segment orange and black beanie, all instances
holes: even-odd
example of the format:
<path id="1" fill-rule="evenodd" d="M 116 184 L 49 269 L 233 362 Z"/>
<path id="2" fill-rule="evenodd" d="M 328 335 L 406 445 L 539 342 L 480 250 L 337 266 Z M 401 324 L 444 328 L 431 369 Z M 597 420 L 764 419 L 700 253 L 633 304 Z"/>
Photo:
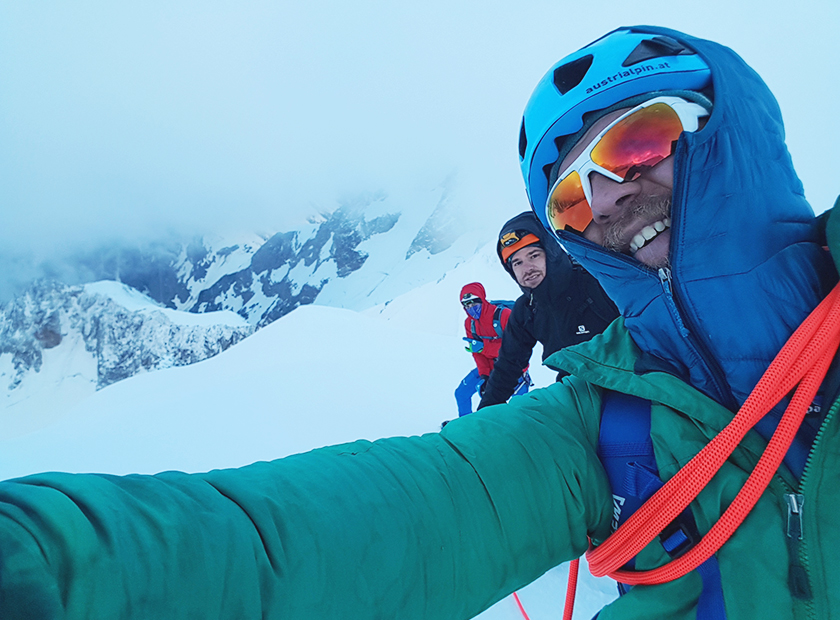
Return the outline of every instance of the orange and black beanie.
<path id="1" fill-rule="evenodd" d="M 525 246 L 536 244 L 544 250 L 546 249 L 542 241 L 544 230 L 542 225 L 532 211 L 527 211 L 516 216 L 504 224 L 500 232 L 497 247 L 497 253 L 502 264 L 507 271 L 512 274 L 509 262 L 510 257 Z"/>

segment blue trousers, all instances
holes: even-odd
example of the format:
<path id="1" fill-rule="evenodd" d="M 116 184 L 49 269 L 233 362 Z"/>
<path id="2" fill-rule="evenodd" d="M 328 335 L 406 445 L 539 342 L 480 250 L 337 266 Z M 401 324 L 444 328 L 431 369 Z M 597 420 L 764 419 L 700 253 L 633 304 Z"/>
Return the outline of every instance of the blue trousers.
<path id="1" fill-rule="evenodd" d="M 484 381 L 480 378 L 478 369 L 474 368 L 471 372 L 466 375 L 455 390 L 455 397 L 457 404 L 459 417 L 472 413 L 472 396 L 477 392 L 480 385 Z"/>
<path id="2" fill-rule="evenodd" d="M 467 374 L 455 390 L 455 396 L 458 407 L 458 411 L 459 417 L 472 413 L 472 397 L 478 390 L 483 382 L 477 369 L 473 369 L 470 373 Z M 513 395 L 519 395 L 527 393 L 532 383 L 529 375 L 526 371 L 520 378 L 514 390 Z"/>

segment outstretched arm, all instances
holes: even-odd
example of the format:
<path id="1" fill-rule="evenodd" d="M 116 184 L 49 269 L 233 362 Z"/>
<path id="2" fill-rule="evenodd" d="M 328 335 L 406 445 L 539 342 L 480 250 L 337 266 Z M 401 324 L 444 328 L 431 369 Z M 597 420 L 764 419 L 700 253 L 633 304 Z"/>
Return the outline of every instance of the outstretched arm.
<path id="1" fill-rule="evenodd" d="M 594 453 L 597 436 L 597 391 L 556 384 L 519 401 L 454 421 L 442 433 L 341 445 L 239 469 L 189 475 L 173 471 L 153 476 L 44 474 L 0 483 L 0 617 L 55 618 L 146 618 L 159 617 L 323 619 L 342 618 L 468 618 L 586 548 L 588 533 L 609 523 L 609 492 Z"/>

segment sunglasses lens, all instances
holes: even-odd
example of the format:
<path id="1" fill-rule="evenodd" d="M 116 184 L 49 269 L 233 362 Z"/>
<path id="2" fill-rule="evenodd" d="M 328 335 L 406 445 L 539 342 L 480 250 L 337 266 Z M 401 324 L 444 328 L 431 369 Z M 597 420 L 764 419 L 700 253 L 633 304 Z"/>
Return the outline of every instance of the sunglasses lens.
<path id="1" fill-rule="evenodd" d="M 639 168 L 648 168 L 657 164 L 672 154 L 674 145 L 683 129 L 677 113 L 666 103 L 657 103 L 641 109 L 616 123 L 601 139 L 591 152 L 591 159 L 595 163 L 625 180 L 630 172 L 633 177 Z"/>
<path id="2" fill-rule="evenodd" d="M 585 197 L 579 174 L 573 171 L 557 183 L 552 190 L 548 203 L 547 213 L 550 224 L 557 230 L 564 230 L 569 227 L 577 231 L 583 231 L 592 219 L 591 209 Z"/>
<path id="3" fill-rule="evenodd" d="M 680 119 L 674 109 L 665 103 L 657 103 L 640 109 L 619 121 L 605 133 L 591 151 L 591 161 L 596 165 L 618 176 L 623 180 L 633 180 L 645 169 L 656 165 L 673 153 L 673 148 L 683 129 Z M 580 175 L 577 171 L 572 171 L 557 182 L 551 191 L 547 205 L 547 213 L 549 221 L 555 230 L 564 230 L 568 227 L 582 233 L 592 220 L 591 208 L 586 200 Z"/>

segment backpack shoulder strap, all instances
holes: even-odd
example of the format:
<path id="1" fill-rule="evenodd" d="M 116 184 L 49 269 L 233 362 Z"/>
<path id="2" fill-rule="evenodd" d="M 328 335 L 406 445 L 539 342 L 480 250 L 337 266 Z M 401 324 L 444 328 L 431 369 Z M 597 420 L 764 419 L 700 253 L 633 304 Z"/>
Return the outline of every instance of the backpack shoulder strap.
<path id="1" fill-rule="evenodd" d="M 492 321 L 493 326 L 497 336 L 482 336 L 478 335 L 476 327 L 476 320 L 471 318 L 470 319 L 470 331 L 471 335 L 474 340 L 488 341 L 499 340 L 502 336 L 503 330 L 501 324 L 501 317 L 502 309 L 501 307 L 497 307 L 493 314 Z"/>
<path id="2" fill-rule="evenodd" d="M 652 495 L 661 487 L 651 436 L 651 401 L 609 390 L 604 390 L 597 454 L 606 472 L 611 489 L 613 505 L 613 517 L 611 526 L 614 531 Z M 726 620 L 719 566 L 714 555 L 697 568 L 703 583 L 697 614 L 698 620 Z M 687 508 L 660 536 L 660 541 L 670 557 L 678 557 L 699 541 L 700 537 L 691 510 Z M 631 588 L 625 584 L 618 584 L 620 594 L 624 594 Z M 634 568 L 635 559 L 631 559 L 626 568 Z"/>
<path id="3" fill-rule="evenodd" d="M 476 327 L 476 323 L 475 319 L 471 318 L 470 319 L 470 334 L 473 340 L 484 340 L 477 333 Z"/>
<path id="4" fill-rule="evenodd" d="M 625 490 L 629 469 L 640 467 L 656 472 L 656 465 L 650 433 L 650 401 L 633 396 L 609 390 L 605 390 L 603 399 L 598 448 L 598 456 L 607 474 L 612 492 L 613 510 L 612 532 L 616 530 L 628 517 L 641 507 L 645 499 L 629 495 Z"/>
<path id="5" fill-rule="evenodd" d="M 497 339 L 502 337 L 503 333 L 503 329 L 501 323 L 501 319 L 503 307 L 497 306 L 494 312 L 493 317 L 493 326 L 495 330 Z"/>

